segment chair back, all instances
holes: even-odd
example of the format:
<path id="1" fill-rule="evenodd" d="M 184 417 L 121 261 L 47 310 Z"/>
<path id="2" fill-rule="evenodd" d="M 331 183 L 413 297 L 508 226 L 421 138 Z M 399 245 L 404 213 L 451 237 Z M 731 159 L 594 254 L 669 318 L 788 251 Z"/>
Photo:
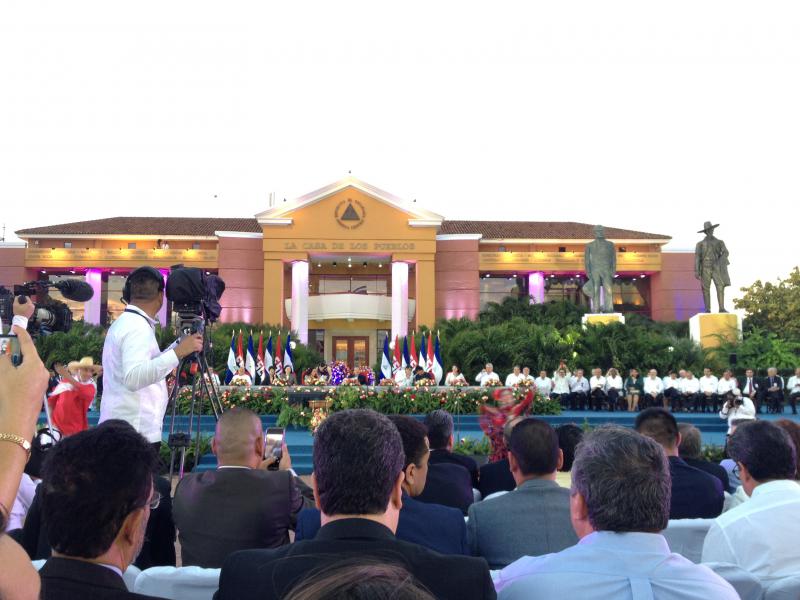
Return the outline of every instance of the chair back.
<path id="1" fill-rule="evenodd" d="M 134 592 L 141 594 L 176 600 L 212 600 L 214 594 L 219 586 L 220 569 L 206 569 L 194 566 L 187 567 L 152 567 L 142 572 L 135 581 Z"/>
<path id="2" fill-rule="evenodd" d="M 746 571 L 739 566 L 727 563 L 702 563 L 728 582 L 735 590 L 742 600 L 761 600 L 764 594 L 763 587 L 759 579 L 754 575 Z M 792 597 L 796 600 L 798 596 Z"/>
<path id="3" fill-rule="evenodd" d="M 676 520 L 670 520 L 666 529 L 661 532 L 666 539 L 672 552 L 678 553 L 695 563 L 700 563 L 704 541 L 713 519 L 678 519 Z"/>

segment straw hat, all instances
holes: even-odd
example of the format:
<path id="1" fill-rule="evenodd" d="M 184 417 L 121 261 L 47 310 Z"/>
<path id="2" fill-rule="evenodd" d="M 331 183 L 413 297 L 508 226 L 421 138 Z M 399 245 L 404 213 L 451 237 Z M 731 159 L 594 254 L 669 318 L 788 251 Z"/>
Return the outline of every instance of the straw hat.
<path id="1" fill-rule="evenodd" d="M 69 371 L 76 371 L 79 369 L 90 369 L 95 373 L 99 372 L 99 365 L 95 365 L 92 357 L 87 356 L 82 358 L 78 361 L 71 361 L 67 367 Z"/>

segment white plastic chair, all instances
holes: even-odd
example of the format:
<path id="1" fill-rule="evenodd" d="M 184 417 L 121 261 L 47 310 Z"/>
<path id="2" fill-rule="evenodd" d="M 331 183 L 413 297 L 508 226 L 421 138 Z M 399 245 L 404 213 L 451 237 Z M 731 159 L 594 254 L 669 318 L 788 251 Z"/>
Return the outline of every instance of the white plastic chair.
<path id="1" fill-rule="evenodd" d="M 766 587 L 764 595 L 764 600 L 797 600 L 800 596 L 800 575 L 780 579 L 771 583 Z"/>
<path id="2" fill-rule="evenodd" d="M 137 578 L 133 591 L 136 593 L 166 598 L 173 600 L 212 600 L 214 594 L 219 586 L 220 569 L 206 569 L 194 566 L 177 568 L 173 567 L 153 567 L 141 572 Z"/>
<path id="3" fill-rule="evenodd" d="M 761 600 L 763 597 L 763 587 L 758 577 L 746 571 L 739 566 L 727 563 L 702 563 L 728 582 L 735 590 L 742 600 Z M 797 596 L 793 598 L 796 600 Z"/>
<path id="4" fill-rule="evenodd" d="M 710 527 L 714 519 L 679 519 L 677 520 L 670 520 L 666 529 L 661 532 L 665 537 L 672 552 L 678 553 L 695 563 L 700 563 L 704 541 Z"/>

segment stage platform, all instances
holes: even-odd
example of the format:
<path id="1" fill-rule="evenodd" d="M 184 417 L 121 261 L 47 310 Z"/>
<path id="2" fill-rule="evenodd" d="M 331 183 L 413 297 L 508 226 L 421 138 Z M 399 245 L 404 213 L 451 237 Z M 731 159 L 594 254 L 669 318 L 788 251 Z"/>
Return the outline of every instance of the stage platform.
<path id="1" fill-rule="evenodd" d="M 602 412 L 566 411 L 558 416 L 541 416 L 554 426 L 569 423 L 574 423 L 580 426 L 587 424 L 592 427 L 610 423 L 632 428 L 637 413 L 619 412 Z M 312 469 L 312 457 L 313 437 L 307 429 L 288 428 L 286 436 L 292 458 L 293 467 L 298 474 L 309 474 Z M 700 429 L 704 444 L 724 446 L 727 423 L 714 414 L 676 413 L 677 421 L 692 423 Z M 455 415 L 456 439 L 482 437 L 477 415 Z M 212 436 L 215 428 L 214 416 L 203 416 L 201 420 L 201 431 L 204 436 Z M 800 416 L 793 415 L 787 406 L 783 415 L 759 415 L 760 419 L 775 420 L 784 417 L 800 422 Z M 208 469 L 215 468 L 216 462 L 214 455 L 206 455 L 201 460 L 198 469 Z M 187 416 L 178 416 L 175 425 L 176 431 L 186 431 L 188 424 Z M 277 415 L 268 415 L 260 417 L 265 428 L 275 426 Z M 99 417 L 99 412 L 89 412 L 89 426 L 95 426 Z M 165 435 L 169 428 L 169 416 L 164 423 Z M 412 415 L 422 420 L 423 415 Z M 44 422 L 43 415 L 39 422 Z"/>

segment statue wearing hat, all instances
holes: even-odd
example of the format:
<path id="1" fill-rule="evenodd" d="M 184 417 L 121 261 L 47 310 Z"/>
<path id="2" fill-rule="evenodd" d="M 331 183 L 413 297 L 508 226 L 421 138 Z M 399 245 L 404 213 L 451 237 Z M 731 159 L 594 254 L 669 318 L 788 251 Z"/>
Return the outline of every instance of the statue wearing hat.
<path id="1" fill-rule="evenodd" d="M 585 272 L 588 280 L 582 289 L 583 293 L 590 298 L 592 311 L 596 313 L 613 313 L 613 301 L 612 290 L 613 280 L 616 269 L 616 256 L 614 244 L 604 237 L 604 228 L 601 224 L 594 227 L 595 239 L 586 245 L 584 257 L 585 265 Z M 603 293 L 601 298 L 601 288 Z"/>
<path id="2" fill-rule="evenodd" d="M 697 243 L 695 253 L 695 277 L 701 282 L 705 312 L 711 312 L 710 299 L 710 289 L 712 280 L 715 286 L 718 300 L 719 312 L 727 312 L 724 307 L 724 288 L 731 285 L 728 270 L 728 251 L 724 242 L 714 236 L 714 231 L 719 225 L 706 221 L 700 233 L 705 233 L 706 237 Z"/>

